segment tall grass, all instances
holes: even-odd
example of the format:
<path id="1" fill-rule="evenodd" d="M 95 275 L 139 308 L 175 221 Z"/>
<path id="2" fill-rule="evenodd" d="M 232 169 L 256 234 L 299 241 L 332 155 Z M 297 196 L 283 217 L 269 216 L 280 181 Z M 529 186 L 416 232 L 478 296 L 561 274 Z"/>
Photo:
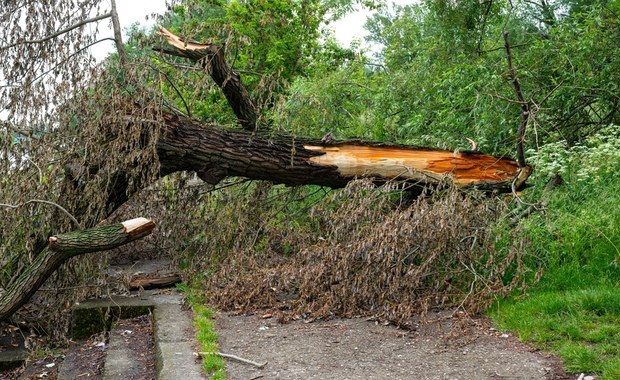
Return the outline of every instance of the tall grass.
<path id="1" fill-rule="evenodd" d="M 620 379 L 620 225 L 620 163 L 611 161 L 602 166 L 600 171 L 591 171 L 589 176 L 580 175 L 584 166 L 575 166 L 576 160 L 564 172 L 565 184 L 545 196 L 547 205 L 545 214 L 533 216 L 523 222 L 523 239 L 529 241 L 526 265 L 542 274 L 540 280 L 523 294 L 515 294 L 490 309 L 490 314 L 502 327 L 517 332 L 521 338 L 558 354 L 564 359 L 567 370 L 573 372 L 592 372 L 601 374 L 603 379 Z"/>

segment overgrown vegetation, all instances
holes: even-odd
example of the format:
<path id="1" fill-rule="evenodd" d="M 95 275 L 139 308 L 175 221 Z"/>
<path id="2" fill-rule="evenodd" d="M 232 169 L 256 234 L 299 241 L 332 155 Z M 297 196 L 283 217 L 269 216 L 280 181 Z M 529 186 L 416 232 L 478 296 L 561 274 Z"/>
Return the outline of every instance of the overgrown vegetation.
<path id="1" fill-rule="evenodd" d="M 619 253 L 620 117 L 620 4 L 617 0 L 471 1 L 426 0 L 409 6 L 390 8 L 381 2 L 265 0 L 253 1 L 190 0 L 177 2 L 159 22 L 184 37 L 226 45 L 226 59 L 239 71 L 257 106 L 264 133 L 320 137 L 331 131 L 337 139 L 351 137 L 463 150 L 474 140 L 483 152 L 512 157 L 521 111 L 508 75 L 502 33 L 508 32 L 515 68 L 530 110 L 526 141 L 537 178 L 522 196 L 533 207 L 514 199 L 444 188 L 414 199 L 398 180 L 377 188 L 362 180 L 338 191 L 314 186 L 287 187 L 230 177 L 215 187 L 200 181 L 193 173 L 177 173 L 156 181 L 160 168 L 156 150 L 164 111 L 183 113 L 226 128 L 235 128 L 237 121 L 221 92 L 201 67 L 151 51 L 159 43 L 154 32 L 134 29 L 126 47 L 128 62 L 115 54 L 98 67 L 84 49 L 95 40 L 79 28 L 35 48 L 17 42 L 55 33 L 58 25 L 73 24 L 88 17 L 99 1 L 85 1 L 77 13 L 71 1 L 57 0 L 46 7 L 31 1 L 1 9 L 0 22 L 12 26 L 0 30 L 0 50 L 6 63 L 0 70 L 0 189 L 0 290 L 9 286 L 31 261 L 49 234 L 94 226 L 132 196 L 111 218 L 142 215 L 158 216 L 159 236 L 148 248 L 174 257 L 194 287 L 200 287 L 214 305 L 238 312 L 268 308 L 283 319 L 373 315 L 406 327 L 412 315 L 437 307 L 460 307 L 476 313 L 493 303 L 490 312 L 505 328 L 516 330 L 524 338 L 563 355 L 570 371 L 595 371 L 610 379 L 619 377 L 620 332 L 617 290 Z M 64 267 L 19 317 L 60 336 L 66 327 L 59 312 L 81 297 L 101 294 L 105 288 L 100 274 L 106 260 L 82 258 Z M 368 22 L 369 40 L 381 45 L 377 54 L 362 50 L 359 43 L 341 47 L 323 25 L 362 4 L 379 10 Z M 549 178 L 563 179 L 558 187 L 545 186 Z M 209 314 L 198 312 L 208 330 Z M 77 226 L 58 205 L 77 217 Z"/>
<path id="2" fill-rule="evenodd" d="M 182 284 L 177 287 L 185 293 L 186 298 L 191 307 L 194 314 L 194 326 L 196 330 L 196 337 L 200 346 L 200 352 L 214 353 L 209 355 L 203 355 L 203 367 L 211 380 L 224 380 L 227 378 L 225 368 L 225 364 L 223 358 L 217 355 L 218 349 L 218 336 L 215 330 L 214 317 L 214 313 L 212 309 L 206 306 L 208 300 L 202 295 L 200 288 L 193 288 L 187 284 Z"/>
<path id="3" fill-rule="evenodd" d="M 564 358 L 568 370 L 575 372 L 599 372 L 606 379 L 617 379 L 620 375 L 620 314 L 618 288 L 620 277 L 618 266 L 620 259 L 620 214 L 617 210 L 620 203 L 620 196 L 617 190 L 620 185 L 620 171 L 618 127 L 606 128 L 607 133 L 594 135 L 585 144 L 573 147 L 568 153 L 562 145 L 540 149 L 538 158 L 541 171 L 552 166 L 555 171 L 562 173 L 565 184 L 547 195 L 545 213 L 532 216 L 523 222 L 523 238 L 528 239 L 529 267 L 544 270 L 539 282 L 524 294 L 518 294 L 490 309 L 490 313 L 503 327 L 517 332 L 522 339 L 533 342 L 541 348 L 554 351 Z"/>

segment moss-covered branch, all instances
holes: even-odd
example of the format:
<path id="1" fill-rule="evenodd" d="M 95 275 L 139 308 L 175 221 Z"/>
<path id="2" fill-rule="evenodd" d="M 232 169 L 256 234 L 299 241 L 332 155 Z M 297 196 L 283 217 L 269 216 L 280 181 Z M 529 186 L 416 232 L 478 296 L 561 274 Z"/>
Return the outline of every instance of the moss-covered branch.
<path id="1" fill-rule="evenodd" d="M 73 256 L 115 248 L 146 236 L 151 233 L 155 226 L 154 222 L 144 218 L 137 218 L 120 223 L 90 229 L 71 232 L 50 237 L 48 241 L 48 245 L 34 260 L 29 266 L 6 291 L 0 294 L 0 321 L 6 320 L 25 303 L 29 300 L 45 281 L 60 265 Z"/>

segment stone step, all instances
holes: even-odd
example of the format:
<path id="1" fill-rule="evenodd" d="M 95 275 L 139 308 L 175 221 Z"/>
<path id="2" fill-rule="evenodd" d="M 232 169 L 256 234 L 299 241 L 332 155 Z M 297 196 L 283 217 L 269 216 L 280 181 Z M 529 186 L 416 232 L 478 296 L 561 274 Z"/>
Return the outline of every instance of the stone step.
<path id="1" fill-rule="evenodd" d="M 18 330 L 5 335 L 0 336 L 0 371 L 8 370 L 19 367 L 28 357 L 29 353 L 25 346 L 23 337 Z"/>
<path id="2" fill-rule="evenodd" d="M 94 333 L 100 332 L 110 328 L 111 320 L 122 318 L 131 318 L 153 312 L 155 352 L 155 361 L 158 380 L 204 379 L 201 363 L 194 357 L 195 335 L 192 325 L 192 317 L 190 312 L 183 310 L 182 301 L 182 295 L 175 290 L 148 290 L 129 296 L 92 300 L 81 303 L 74 308 L 72 329 L 79 335 L 87 331 Z M 125 358 L 126 354 L 123 347 L 115 341 L 112 332 L 104 372 L 106 379 L 122 379 L 128 364 Z M 70 363 L 66 363 L 68 357 L 59 369 L 62 374 L 64 366 L 70 367 Z M 91 324 L 97 327 L 89 328 L 87 324 Z"/>

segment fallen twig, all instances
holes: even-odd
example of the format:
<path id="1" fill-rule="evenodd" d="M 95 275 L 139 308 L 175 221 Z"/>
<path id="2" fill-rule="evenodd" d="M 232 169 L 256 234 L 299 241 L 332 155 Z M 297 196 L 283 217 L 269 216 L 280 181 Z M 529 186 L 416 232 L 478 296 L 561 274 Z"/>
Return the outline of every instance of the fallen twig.
<path id="1" fill-rule="evenodd" d="M 234 355 L 220 352 L 199 352 L 196 354 L 200 357 L 202 357 L 208 355 L 216 355 L 225 358 L 237 361 L 242 363 L 251 365 L 256 367 L 260 369 L 264 368 L 267 364 L 269 362 L 259 363 Z"/>

